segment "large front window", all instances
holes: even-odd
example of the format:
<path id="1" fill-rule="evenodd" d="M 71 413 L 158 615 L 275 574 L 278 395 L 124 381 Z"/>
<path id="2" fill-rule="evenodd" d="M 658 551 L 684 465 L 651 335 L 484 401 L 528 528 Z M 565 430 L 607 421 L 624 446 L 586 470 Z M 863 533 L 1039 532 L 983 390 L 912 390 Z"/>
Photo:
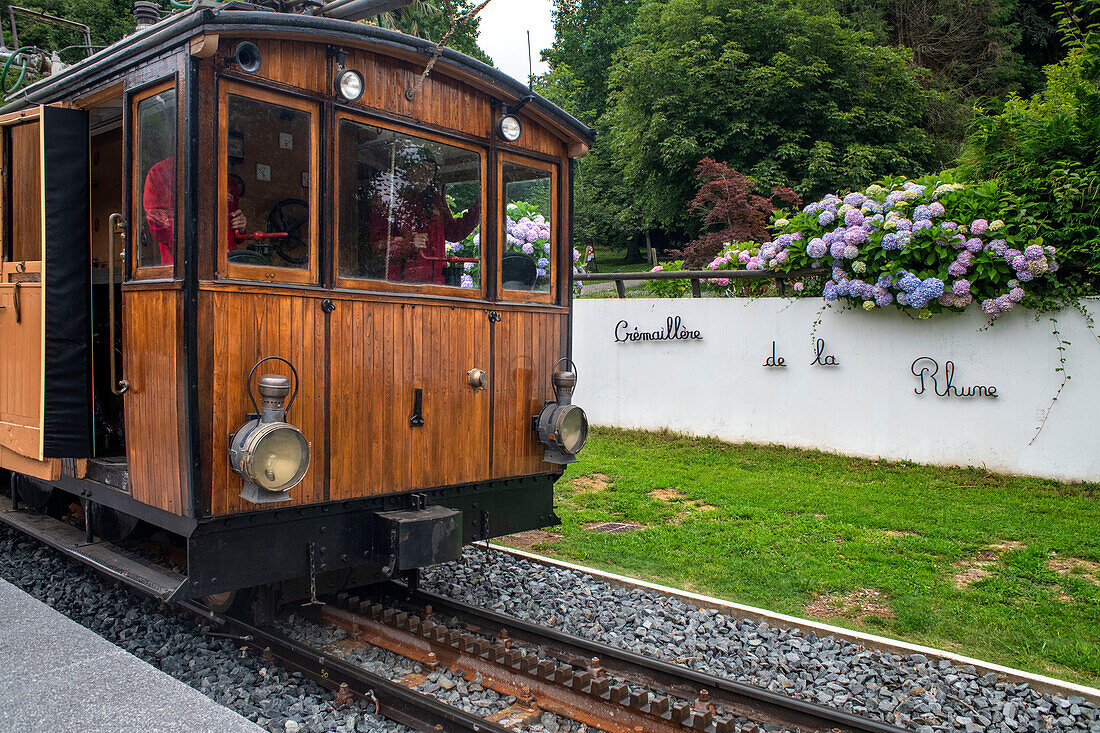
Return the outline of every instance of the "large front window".
<path id="1" fill-rule="evenodd" d="M 341 117 L 338 124 L 338 258 L 340 278 L 448 286 L 481 292 L 481 155 L 475 151 Z"/>
<path id="2" fill-rule="evenodd" d="M 219 181 L 222 193 L 219 213 L 221 245 L 229 275 L 271 281 L 311 282 L 316 280 L 317 264 L 316 212 L 317 208 L 317 119 L 314 105 L 297 99 L 223 82 L 223 108 L 225 116 L 221 151 L 224 173 Z"/>

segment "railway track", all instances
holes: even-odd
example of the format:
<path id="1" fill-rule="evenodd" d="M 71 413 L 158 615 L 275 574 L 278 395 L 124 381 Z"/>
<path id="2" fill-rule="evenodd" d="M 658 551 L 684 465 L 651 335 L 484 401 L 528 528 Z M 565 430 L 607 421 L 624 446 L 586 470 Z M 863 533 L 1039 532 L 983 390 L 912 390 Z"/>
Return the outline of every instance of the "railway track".
<path id="1" fill-rule="evenodd" d="M 357 695 L 373 703 L 377 713 L 417 730 L 453 733 L 501 733 L 523 729 L 547 711 L 607 733 L 758 733 L 777 730 L 838 733 L 900 733 L 901 728 L 622 650 L 395 583 L 351 593 L 341 593 L 322 604 L 304 607 L 302 614 L 322 624 L 343 628 L 349 635 L 341 641 L 321 646 L 304 643 L 274 628 L 258 626 L 242 618 L 215 613 L 194 600 L 174 604 L 219 635 L 226 635 L 269 661 L 298 672 L 337 693 L 337 702 L 349 702 Z M 378 647 L 420 663 L 424 668 L 458 671 L 501 694 L 516 697 L 515 703 L 487 718 L 449 704 L 428 693 L 414 689 L 424 676 L 395 681 L 345 660 L 351 650 L 368 646 Z"/>
<path id="2" fill-rule="evenodd" d="M 306 644 L 273 627 L 261 627 L 241 618 L 214 613 L 195 600 L 174 604 L 216 635 L 228 636 L 268 660 L 310 678 L 337 693 L 337 702 L 349 702 L 357 695 L 371 702 L 377 713 L 418 730 L 489 733 L 522 729 L 548 712 L 608 733 L 754 733 L 777 730 L 855 733 L 897 733 L 901 728 L 622 650 L 395 583 L 329 597 L 326 603 L 307 607 L 301 612 L 321 624 L 343 628 L 349 635 L 337 643 L 320 646 Z M 346 660 L 352 650 L 375 646 L 428 667 L 460 672 L 502 695 L 515 696 L 515 704 L 486 718 L 446 703 L 431 694 L 413 689 L 424 677 L 394 681 Z M 147 586 L 92 568 L 150 598 L 159 597 Z"/>
<path id="3" fill-rule="evenodd" d="M 516 698 L 516 703 L 489 719 L 515 730 L 547 711 L 609 733 L 681 733 L 692 731 L 707 733 L 755 733 L 767 730 L 824 731 L 850 733 L 897 733 L 900 728 L 621 650 L 397 584 L 363 590 L 363 596 L 345 592 L 306 612 L 316 621 L 345 629 L 349 637 L 331 644 L 325 655 L 344 656 L 359 646 L 372 645 L 413 660 L 430 669 L 439 667 L 462 672 L 467 679 L 477 679 L 486 687 Z"/>

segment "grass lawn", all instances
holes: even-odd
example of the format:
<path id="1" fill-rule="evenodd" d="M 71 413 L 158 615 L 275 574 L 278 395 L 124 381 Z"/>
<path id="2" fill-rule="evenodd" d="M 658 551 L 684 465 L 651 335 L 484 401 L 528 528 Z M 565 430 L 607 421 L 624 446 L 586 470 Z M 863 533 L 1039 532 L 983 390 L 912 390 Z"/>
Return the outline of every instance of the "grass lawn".
<path id="1" fill-rule="evenodd" d="M 817 617 L 834 624 L 904 639 L 1095 686 L 1100 682 L 1100 486 L 996 475 L 981 469 L 948 469 L 901 462 L 873 461 L 774 446 L 733 445 L 710 439 L 595 428 L 578 463 L 571 465 L 555 491 L 561 525 L 534 546 L 533 551 L 793 615 Z M 620 533 L 600 533 L 585 526 L 608 521 L 637 523 L 643 527 Z"/>

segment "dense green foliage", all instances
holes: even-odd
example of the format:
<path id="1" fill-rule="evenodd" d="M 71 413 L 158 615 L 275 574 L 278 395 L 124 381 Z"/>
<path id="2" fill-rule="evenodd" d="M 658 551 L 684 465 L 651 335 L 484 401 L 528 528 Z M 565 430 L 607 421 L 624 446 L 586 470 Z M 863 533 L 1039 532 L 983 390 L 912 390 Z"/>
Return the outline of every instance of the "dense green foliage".
<path id="1" fill-rule="evenodd" d="M 1100 33 L 1094 27 L 1091 38 L 1081 33 L 1067 60 L 1048 68 L 1046 90 L 1027 99 L 1011 94 L 998 113 L 977 117 L 967 141 L 963 169 L 973 180 L 992 179 L 1017 196 L 1021 227 L 1029 237 L 1039 237 L 1058 248 L 1059 256 L 1065 266 L 1059 274 L 1061 289 L 1100 291 Z M 1093 14 L 1100 21 L 1100 4 L 1093 3 Z"/>
<path id="2" fill-rule="evenodd" d="M 835 12 L 810 10 L 792 0 L 649 0 L 640 8 L 633 39 L 618 58 L 611 77 L 612 93 L 608 115 L 615 154 L 628 185 L 635 191 L 634 211 L 643 224 L 688 230 L 696 224 L 686 208 L 694 193 L 694 167 L 706 155 L 721 160 L 765 185 L 786 185 L 807 198 L 850 185 L 865 185 L 881 175 L 915 174 L 935 163 L 931 143 L 921 124 L 931 93 L 922 86 L 905 50 L 874 45 L 867 34 L 848 29 Z"/>

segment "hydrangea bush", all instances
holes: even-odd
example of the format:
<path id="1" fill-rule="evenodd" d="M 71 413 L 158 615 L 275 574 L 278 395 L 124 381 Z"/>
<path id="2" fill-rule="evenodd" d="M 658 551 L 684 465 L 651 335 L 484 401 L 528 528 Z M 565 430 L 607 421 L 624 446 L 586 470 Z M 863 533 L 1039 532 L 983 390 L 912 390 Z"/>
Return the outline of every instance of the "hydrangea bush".
<path id="1" fill-rule="evenodd" d="M 788 217 L 779 218 L 773 223 L 774 239 L 766 243 L 729 243 L 707 267 L 712 270 L 739 269 L 785 272 L 806 268 L 820 269 L 825 282 L 821 292 L 826 301 L 848 300 L 868 310 L 890 306 L 913 310 L 922 318 L 945 309 L 962 309 L 976 301 L 987 315 L 996 318 L 1025 300 L 1031 283 L 1055 273 L 1059 267 L 1054 246 L 1044 246 L 1041 238 L 1027 240 L 1012 227 L 1010 197 L 1001 195 L 994 183 L 962 184 L 943 176 L 912 181 L 891 180 L 839 197 L 831 194 Z"/>

